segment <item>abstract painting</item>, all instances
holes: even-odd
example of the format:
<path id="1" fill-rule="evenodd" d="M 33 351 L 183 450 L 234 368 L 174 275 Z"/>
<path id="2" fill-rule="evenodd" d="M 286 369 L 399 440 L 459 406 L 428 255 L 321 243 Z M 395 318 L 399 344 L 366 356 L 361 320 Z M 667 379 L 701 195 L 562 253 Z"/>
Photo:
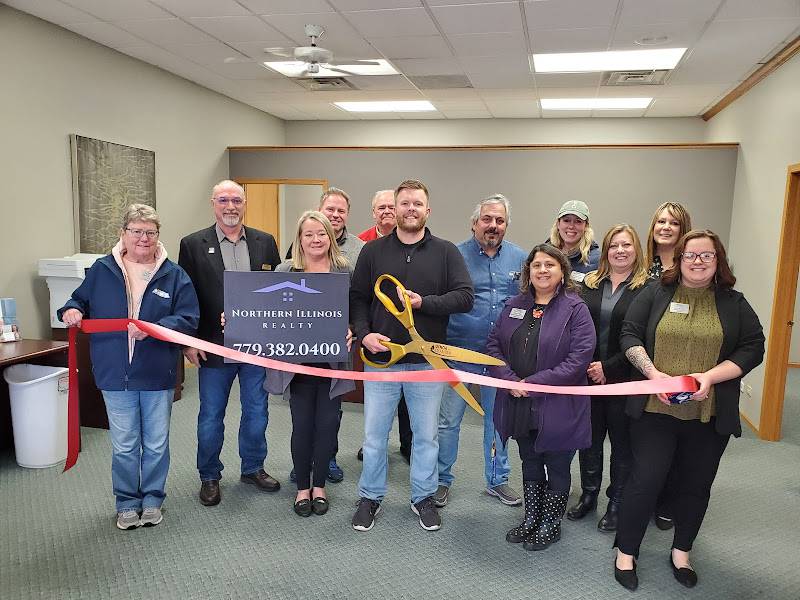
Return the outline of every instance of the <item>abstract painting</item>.
<path id="1" fill-rule="evenodd" d="M 107 254 L 117 242 L 124 212 L 127 206 L 134 203 L 146 204 L 155 208 L 155 152 L 72 134 L 70 140 L 72 168 L 76 251 L 83 253 Z"/>

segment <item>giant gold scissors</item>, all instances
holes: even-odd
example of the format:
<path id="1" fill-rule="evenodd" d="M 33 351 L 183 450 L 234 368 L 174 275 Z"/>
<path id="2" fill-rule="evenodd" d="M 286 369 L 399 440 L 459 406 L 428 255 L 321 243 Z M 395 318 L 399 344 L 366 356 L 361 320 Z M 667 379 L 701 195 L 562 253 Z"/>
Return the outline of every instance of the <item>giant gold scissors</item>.
<path id="1" fill-rule="evenodd" d="M 444 359 L 476 364 L 503 366 L 505 362 L 482 353 L 445 344 L 425 341 L 415 328 L 411 304 L 406 290 L 399 280 L 388 274 L 382 274 L 377 280 L 374 286 L 374 293 L 388 311 L 401 322 L 408 332 L 412 340 L 404 345 L 386 341 L 380 341 L 390 352 L 390 359 L 384 363 L 379 363 L 369 360 L 361 347 L 361 356 L 364 363 L 377 368 L 386 368 L 396 363 L 408 354 L 413 353 L 421 354 L 435 369 L 449 369 Z M 485 415 L 482 408 L 462 382 L 449 383 L 461 397 L 480 415 Z M 396 287 L 403 300 L 404 310 L 397 310 L 394 301 L 381 290 L 381 285 L 384 280 L 392 282 Z"/>

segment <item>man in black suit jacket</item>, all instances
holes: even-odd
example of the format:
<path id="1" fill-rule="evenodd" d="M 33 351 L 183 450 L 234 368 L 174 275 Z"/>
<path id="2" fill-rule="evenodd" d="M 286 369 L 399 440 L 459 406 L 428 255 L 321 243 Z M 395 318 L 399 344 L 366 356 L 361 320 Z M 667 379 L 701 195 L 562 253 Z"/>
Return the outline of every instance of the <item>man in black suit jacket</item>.
<path id="1" fill-rule="evenodd" d="M 201 481 L 199 497 L 203 505 L 210 506 L 218 504 L 221 498 L 219 482 L 224 467 L 220 460 L 224 431 L 224 417 L 232 382 L 238 375 L 242 413 L 239 429 L 239 452 L 241 460 L 241 481 L 270 492 L 280 490 L 280 483 L 265 472 L 264 467 L 267 452 L 266 431 L 268 420 L 267 394 L 264 388 L 265 370 L 261 367 L 244 364 L 225 364 L 222 358 L 194 348 L 187 348 L 183 351 L 187 359 L 199 368 L 200 411 L 198 417 L 198 438 L 197 465 Z M 200 307 L 199 338 L 217 344 L 224 344 L 220 318 L 224 303 L 223 270 L 248 271 L 271 271 L 281 262 L 274 237 L 268 233 L 244 226 L 242 222 L 246 206 L 244 189 L 233 181 L 225 180 L 213 187 L 211 202 L 217 222 L 212 226 L 189 235 L 181 240 L 178 262 L 191 278 L 198 296 Z"/>

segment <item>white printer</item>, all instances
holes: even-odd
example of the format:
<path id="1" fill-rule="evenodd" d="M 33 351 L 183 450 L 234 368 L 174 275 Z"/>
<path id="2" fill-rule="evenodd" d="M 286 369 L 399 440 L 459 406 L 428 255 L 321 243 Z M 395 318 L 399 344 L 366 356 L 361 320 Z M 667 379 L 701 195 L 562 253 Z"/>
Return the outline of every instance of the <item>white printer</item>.
<path id="1" fill-rule="evenodd" d="M 52 328 L 65 328 L 64 324 L 57 319 L 57 310 L 65 304 L 73 292 L 82 282 L 85 277 L 85 270 L 92 266 L 97 259 L 102 257 L 102 254 L 95 254 L 80 253 L 61 258 L 44 258 L 39 260 L 39 276 L 45 276 L 50 294 L 50 322 Z"/>

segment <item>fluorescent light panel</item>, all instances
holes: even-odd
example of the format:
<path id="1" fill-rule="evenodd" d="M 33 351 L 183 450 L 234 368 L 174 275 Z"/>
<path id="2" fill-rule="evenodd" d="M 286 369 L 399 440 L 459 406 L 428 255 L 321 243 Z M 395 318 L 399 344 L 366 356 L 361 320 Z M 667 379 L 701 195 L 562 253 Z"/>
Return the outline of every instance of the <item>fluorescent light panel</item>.
<path id="1" fill-rule="evenodd" d="M 604 71 L 672 69 L 677 65 L 687 48 L 668 48 L 660 49 L 574 53 L 533 54 L 534 72 L 539 73 L 600 72 Z"/>
<path id="2" fill-rule="evenodd" d="M 540 99 L 541 107 L 544 110 L 609 110 L 640 109 L 647 108 L 654 98 L 566 98 Z"/>
<path id="3" fill-rule="evenodd" d="M 333 102 L 337 107 L 350 112 L 415 112 L 436 111 L 435 107 L 428 101 L 363 101 L 359 102 Z"/>
<path id="4" fill-rule="evenodd" d="M 348 76 L 348 74 L 332 70 L 334 68 L 338 68 L 350 72 L 354 75 L 393 75 L 399 73 L 385 59 L 376 59 L 372 62 L 380 63 L 376 65 L 358 64 L 347 65 L 343 64 L 332 66 L 320 63 L 319 72 L 314 74 L 304 73 L 309 64 L 302 61 L 287 61 L 263 62 L 265 66 L 284 75 L 291 77 L 337 77 Z"/>

